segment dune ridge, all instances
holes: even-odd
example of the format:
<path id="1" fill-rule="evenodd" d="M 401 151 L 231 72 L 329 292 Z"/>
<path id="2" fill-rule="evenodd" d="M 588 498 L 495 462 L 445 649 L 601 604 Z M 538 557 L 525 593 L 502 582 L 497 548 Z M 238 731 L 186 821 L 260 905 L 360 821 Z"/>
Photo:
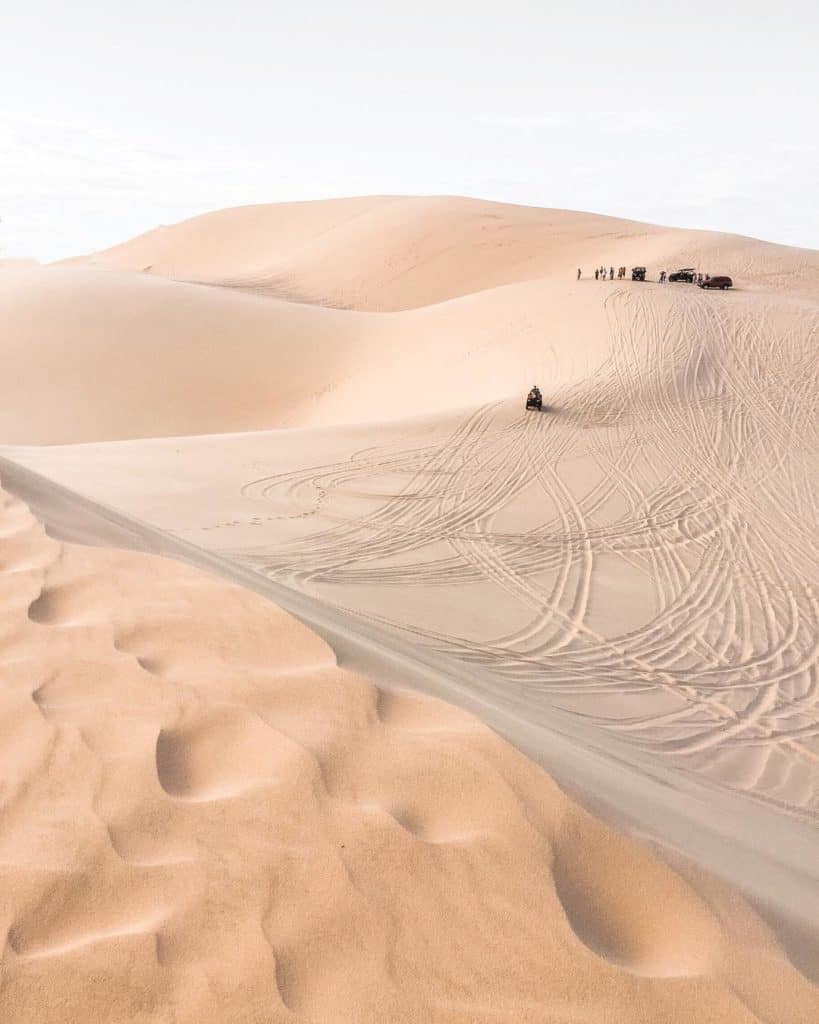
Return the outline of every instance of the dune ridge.
<path id="1" fill-rule="evenodd" d="M 419 694 L 384 690 L 338 667 L 331 648 L 285 613 L 250 593 L 157 557 L 61 544 L 48 537 L 19 500 L 1 495 L 0 584 L 4 609 L 0 648 L 4 788 L 0 810 L 3 945 L 0 1013 L 4 1021 L 200 1020 L 216 1009 L 224 1021 L 517 1021 L 592 1020 L 599 1011 L 612 1023 L 658 1019 L 809 1024 L 819 1011 L 819 993 L 796 972 L 767 928 L 736 895 L 682 863 L 671 867 L 638 843 L 616 835 L 568 800 L 546 775 L 466 713 Z M 767 987 L 772 977 L 787 978 L 788 998 L 773 1002 Z"/>

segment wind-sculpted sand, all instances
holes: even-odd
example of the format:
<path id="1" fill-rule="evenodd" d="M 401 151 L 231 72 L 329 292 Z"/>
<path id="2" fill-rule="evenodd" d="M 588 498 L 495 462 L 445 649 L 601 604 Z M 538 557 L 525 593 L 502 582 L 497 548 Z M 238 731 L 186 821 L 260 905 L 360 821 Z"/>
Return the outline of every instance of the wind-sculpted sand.
<path id="1" fill-rule="evenodd" d="M 382 1021 L 512 1022 L 677 1020 L 810 1023 L 819 1012 L 819 995 L 790 964 L 770 932 L 739 898 L 684 864 L 669 867 L 648 849 L 611 832 L 567 799 L 547 776 L 471 716 L 428 697 L 384 690 L 338 667 L 329 646 L 271 603 L 173 562 L 144 555 L 63 545 L 49 538 L 20 502 L 0 493 L 0 682 L 3 792 L 0 801 L 0 902 L 3 936 L 0 1018 L 5 1022 L 132 1021 Z M 772 998 L 774 977 L 788 994 Z"/>
<path id="2" fill-rule="evenodd" d="M 52 480 L 74 492 L 71 534 L 167 551 L 276 597 L 326 633 L 350 659 L 388 682 L 417 676 L 504 731 L 588 803 L 735 881 L 777 921 L 795 963 L 816 979 L 819 900 L 819 631 L 816 479 L 819 304 L 819 255 L 746 239 L 467 201 L 384 199 L 225 211 L 156 232 L 67 266 L 10 273 L 0 285 L 16 382 L 3 393 L 4 456 L 43 475 L 24 482 L 56 529 Z M 748 941 L 769 964 L 764 929 L 735 896 L 722 892 L 716 933 L 706 914 L 671 911 L 670 890 L 655 890 L 652 854 L 628 845 L 636 876 L 618 864 L 623 842 L 583 815 L 540 862 L 522 837 L 553 799 L 514 787 L 528 825 L 519 833 L 505 799 L 463 754 L 374 742 L 340 759 L 371 781 L 338 783 L 366 808 L 375 803 L 424 851 L 467 847 L 479 836 L 502 836 L 532 870 L 519 908 L 505 888 L 476 906 L 450 875 L 424 896 L 404 894 L 409 920 L 367 900 L 373 923 L 384 909 L 390 925 L 353 927 L 361 959 L 341 961 L 332 914 L 321 910 L 320 943 L 296 968 L 277 968 L 281 998 L 305 1019 L 532 1020 L 815 1020 L 815 989 L 795 980 L 799 1003 L 783 1008 L 769 968 L 755 966 L 753 993 L 730 975 L 742 1007 L 694 1002 L 663 1010 L 636 991 L 585 998 L 547 1001 L 578 951 L 555 961 L 556 925 L 532 932 L 543 884 L 563 908 L 572 936 L 632 983 L 673 976 L 714 980 L 714 948 L 744 959 Z M 258 797 L 280 765 L 255 702 L 268 699 L 240 687 L 243 697 L 162 720 L 153 736 L 155 782 L 164 799 L 190 810 Z M 410 720 L 410 745 L 427 733 L 447 743 L 491 736 L 463 713 L 405 695 L 375 698 L 372 726 L 383 735 L 385 706 Z M 600 264 L 693 265 L 735 277 L 732 293 L 709 293 L 687 285 L 575 280 L 575 268 Z M 467 933 L 476 937 L 447 996 L 426 976 L 409 1004 L 398 962 L 424 948 L 431 965 Z M 187 641 L 173 638 L 158 652 L 135 629 L 133 653 L 144 671 L 178 683 L 185 671 Z M 407 844 L 390 852 L 368 811 L 352 830 L 367 838 L 377 870 L 430 871 Z M 292 1006 L 286 990 L 326 957 L 324 995 Z M 440 902 L 462 914 L 524 915 L 520 946 L 492 919 L 446 921 Z M 318 756 L 322 785 L 333 796 L 333 773 L 294 723 L 309 710 L 288 704 L 286 734 Z M 60 586 L 34 599 L 30 615 L 42 625 L 59 624 Z M 370 786 L 393 778 L 386 757 L 414 796 L 372 797 Z M 524 413 L 524 391 L 535 379 L 544 391 L 544 413 Z M 94 587 L 82 583 L 72 598 L 73 615 L 94 604 Z M 100 394 L 78 385 L 91 368 L 106 385 Z M 406 921 L 435 916 L 435 941 Z M 651 897 L 636 910 L 629 902 L 644 876 Z M 336 686 L 373 687 L 329 667 Z M 682 871 L 707 905 L 715 889 Z M 62 347 L 66 308 L 81 328 Z M 290 887 L 305 892 L 314 876 L 304 865 Z M 333 1019 L 329 990 L 353 1001 Z M 462 864 L 463 875 L 504 886 L 497 878 Z M 469 726 L 432 725 L 438 714 Z M 611 868 L 599 882 L 597 851 Z"/>

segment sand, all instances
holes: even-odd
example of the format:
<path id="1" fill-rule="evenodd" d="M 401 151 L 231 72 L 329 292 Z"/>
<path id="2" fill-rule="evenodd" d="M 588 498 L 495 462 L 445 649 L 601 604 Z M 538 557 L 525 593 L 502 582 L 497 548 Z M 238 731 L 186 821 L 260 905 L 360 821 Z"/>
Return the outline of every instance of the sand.
<path id="1" fill-rule="evenodd" d="M 61 701 L 89 749 L 76 776 L 97 823 L 129 837 L 114 854 L 138 873 L 137 895 L 109 881 L 117 906 L 73 932 L 50 902 L 8 912 L 54 934 L 25 946 L 23 926 L 12 926 L 5 956 L 15 966 L 45 943 L 32 987 L 66 983 L 76 948 L 96 957 L 86 979 L 105 966 L 113 941 L 123 969 L 102 988 L 118 1004 L 83 1014 L 100 1019 L 199 1019 L 218 1005 L 225 1019 L 528 1021 L 812 1021 L 818 1018 L 819 934 L 816 473 L 816 421 L 819 254 L 742 238 L 468 200 L 381 198 L 224 210 L 58 266 L 12 270 L 0 276 L 4 376 L 0 383 L 0 434 L 7 486 L 29 491 L 53 532 L 163 551 L 245 584 L 244 590 L 146 555 L 61 546 L 32 527 L 13 543 L 22 631 L 13 631 L 15 665 L 72 654 L 83 661 L 79 698 Z M 598 263 L 668 269 L 689 265 L 735 278 L 731 293 L 590 278 Z M 72 832 L 48 890 L 61 908 L 93 878 L 108 878 L 107 855 Z M 42 784 L 34 834 L 70 819 L 46 756 L 33 765 L 14 753 Z M 100 629 L 140 681 L 105 699 L 110 669 L 95 669 Z M 471 709 L 556 775 L 563 788 L 464 711 L 397 688 L 411 683 Z M 580 811 L 577 801 L 662 845 L 662 857 Z M 349 667 L 339 668 L 327 643 L 249 590 L 277 600 L 322 632 Z M 89 1006 L 91 984 L 73 976 L 63 1006 Z M 523 394 L 536 379 L 548 406 L 542 415 L 523 413 Z M 19 682 L 26 716 L 49 673 L 32 670 L 39 682 Z M 765 913 L 765 925 L 739 894 L 701 869 L 733 882 Z"/>
<path id="2" fill-rule="evenodd" d="M 712 233 L 661 229 L 616 219 L 461 200 L 384 200 L 305 204 L 227 211 L 160 231 L 75 264 L 0 275 L 0 336 L 6 372 L 0 380 L 0 436 L 5 444 L 48 444 L 370 422 L 420 415 L 443 415 L 524 391 L 537 379 L 553 398 L 560 387 L 586 386 L 612 359 L 612 315 L 652 317 L 658 291 L 650 284 L 642 293 L 648 305 L 620 312 L 622 287 L 588 278 L 597 264 L 696 265 L 734 274 L 743 293 L 729 308 L 711 293 L 708 310 L 740 309 L 739 316 L 810 321 L 819 289 L 818 254 Z M 650 338 L 646 324 L 634 325 L 642 350 Z M 238 265 L 231 286 L 223 286 L 232 260 Z M 576 267 L 585 268 L 586 279 L 576 282 Z M 250 254 L 244 261 L 235 254 L 245 246 Z M 665 317 L 672 296 L 657 313 Z M 85 381 L 98 382 L 90 395 Z"/>
<path id="3" fill-rule="evenodd" d="M 813 1021 L 819 1011 L 819 994 L 793 968 L 769 931 L 737 896 L 688 868 L 675 870 L 640 845 L 608 830 L 569 800 L 546 775 L 470 715 L 425 696 L 384 690 L 338 667 L 332 650 L 312 632 L 262 598 L 165 559 L 61 544 L 49 538 L 20 502 L 3 495 L 0 509 L 3 621 L 0 643 L 4 782 L 0 836 L 3 945 L 0 1015 L 4 1022 L 126 1021 L 464 1021 Z"/>

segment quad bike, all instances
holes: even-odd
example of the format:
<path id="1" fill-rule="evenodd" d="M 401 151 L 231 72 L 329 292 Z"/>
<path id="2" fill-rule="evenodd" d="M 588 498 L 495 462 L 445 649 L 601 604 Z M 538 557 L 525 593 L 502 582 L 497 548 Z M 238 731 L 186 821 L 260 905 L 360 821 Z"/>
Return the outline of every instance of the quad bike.
<path id="1" fill-rule="evenodd" d="M 646 275 L 646 267 L 634 267 L 631 271 L 631 277 L 632 281 L 645 281 Z"/>
<path id="2" fill-rule="evenodd" d="M 542 411 L 542 393 L 537 389 L 531 389 L 527 396 L 526 403 L 526 410 L 535 409 L 538 411 Z"/>

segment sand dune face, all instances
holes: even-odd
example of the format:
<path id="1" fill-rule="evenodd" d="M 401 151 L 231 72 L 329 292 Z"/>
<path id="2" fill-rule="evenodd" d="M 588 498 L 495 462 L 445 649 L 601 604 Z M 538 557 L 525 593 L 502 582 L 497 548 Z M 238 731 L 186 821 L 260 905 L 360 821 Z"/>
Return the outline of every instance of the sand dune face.
<path id="1" fill-rule="evenodd" d="M 811 1022 L 819 1012 L 819 996 L 791 966 L 763 924 L 734 895 L 688 869 L 670 868 L 646 848 L 614 834 L 570 802 L 544 774 L 466 713 L 417 694 L 384 691 L 337 667 L 331 649 L 295 620 L 247 592 L 159 558 L 63 545 L 47 537 L 22 504 L 3 495 L 0 508 L 0 695 L 3 726 L 0 870 L 3 946 L 0 1015 L 4 1021 L 200 1020 L 215 1013 L 230 1021 L 447 1021 L 662 1020 Z M 774 1003 L 768 993 L 775 976 L 780 993 Z"/>

